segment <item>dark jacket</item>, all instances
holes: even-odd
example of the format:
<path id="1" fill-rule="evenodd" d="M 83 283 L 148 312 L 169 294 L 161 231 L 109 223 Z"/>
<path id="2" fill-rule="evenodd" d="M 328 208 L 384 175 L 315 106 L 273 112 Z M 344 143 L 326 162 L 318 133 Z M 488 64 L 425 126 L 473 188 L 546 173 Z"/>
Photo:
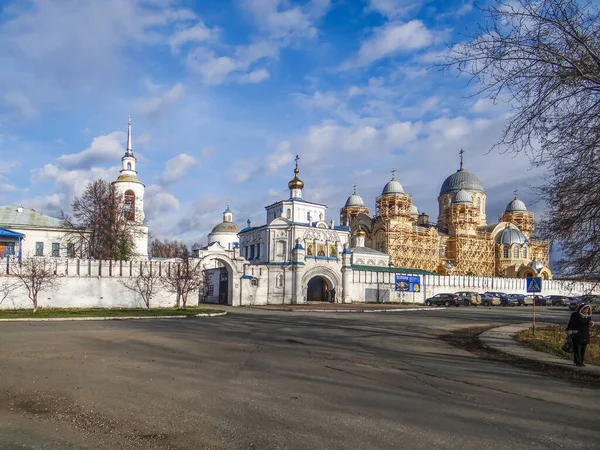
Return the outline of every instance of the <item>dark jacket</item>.
<path id="1" fill-rule="evenodd" d="M 591 318 L 582 318 L 579 312 L 581 305 L 577 310 L 571 314 L 569 322 L 567 327 L 567 331 L 577 331 L 572 336 L 574 340 L 581 344 L 585 344 L 589 343 L 590 337 L 590 326 Z"/>

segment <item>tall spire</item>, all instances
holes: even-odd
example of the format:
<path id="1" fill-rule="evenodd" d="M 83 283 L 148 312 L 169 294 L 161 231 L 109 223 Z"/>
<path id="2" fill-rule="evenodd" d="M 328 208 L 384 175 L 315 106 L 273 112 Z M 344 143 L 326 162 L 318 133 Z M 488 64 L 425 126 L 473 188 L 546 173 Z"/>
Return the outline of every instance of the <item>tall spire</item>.
<path id="1" fill-rule="evenodd" d="M 305 184 L 300 180 L 298 176 L 299 172 L 298 164 L 299 158 L 298 154 L 295 159 L 294 177 L 288 184 L 290 191 L 290 198 L 302 198 L 302 190 Z"/>
<path id="2" fill-rule="evenodd" d="M 132 145 L 131 126 L 131 116 L 129 116 L 128 123 L 128 131 L 127 144 L 126 153 L 127 155 L 131 155 L 133 154 L 132 149 Z"/>

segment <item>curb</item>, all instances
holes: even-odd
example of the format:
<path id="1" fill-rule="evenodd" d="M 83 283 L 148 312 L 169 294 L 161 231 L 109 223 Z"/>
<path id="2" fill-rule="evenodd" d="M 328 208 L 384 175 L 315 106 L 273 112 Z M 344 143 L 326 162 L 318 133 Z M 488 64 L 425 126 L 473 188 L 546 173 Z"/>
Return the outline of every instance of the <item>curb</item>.
<path id="1" fill-rule="evenodd" d="M 401 312 L 424 311 L 430 311 L 445 310 L 445 307 L 433 308 L 413 308 L 381 309 L 330 309 L 332 310 L 324 309 L 298 309 L 276 308 L 264 308 L 255 306 L 250 308 L 259 309 L 265 311 L 301 312 L 308 312 L 315 313 L 313 312 L 326 313 L 392 313 Z"/>
<path id="2" fill-rule="evenodd" d="M 514 340 L 512 336 L 521 331 L 532 327 L 530 323 L 524 324 L 521 323 L 497 327 L 486 331 L 482 333 L 478 336 L 478 340 L 486 347 L 513 356 L 523 359 L 531 360 L 575 371 L 583 372 L 596 375 L 600 375 L 600 366 L 588 365 L 581 367 L 575 366 L 571 360 L 564 359 L 549 353 L 541 352 L 531 349 Z M 554 323 L 538 323 L 539 328 L 543 327 L 557 325 Z"/>
<path id="3" fill-rule="evenodd" d="M 196 315 L 186 316 L 188 315 L 168 316 L 131 316 L 109 317 L 88 317 L 44 318 L 24 318 L 4 319 L 0 319 L 0 322 L 38 322 L 61 321 L 96 321 L 119 320 L 167 319 L 182 319 L 198 317 L 215 317 L 227 315 L 227 312 L 221 312 L 219 313 L 201 313 Z"/>

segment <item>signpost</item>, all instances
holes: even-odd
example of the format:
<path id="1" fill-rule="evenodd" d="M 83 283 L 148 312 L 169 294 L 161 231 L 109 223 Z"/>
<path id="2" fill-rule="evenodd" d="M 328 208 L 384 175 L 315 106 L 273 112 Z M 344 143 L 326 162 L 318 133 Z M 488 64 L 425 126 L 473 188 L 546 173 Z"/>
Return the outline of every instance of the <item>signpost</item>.
<path id="1" fill-rule="evenodd" d="M 541 293 L 542 289 L 542 281 L 541 277 L 533 277 L 528 279 L 527 277 L 526 286 L 527 293 Z M 533 326 L 532 331 L 535 336 L 536 315 L 535 317 L 536 307 L 536 296 L 532 296 L 534 297 L 533 302 L 533 314 L 532 318 L 533 322 Z"/>

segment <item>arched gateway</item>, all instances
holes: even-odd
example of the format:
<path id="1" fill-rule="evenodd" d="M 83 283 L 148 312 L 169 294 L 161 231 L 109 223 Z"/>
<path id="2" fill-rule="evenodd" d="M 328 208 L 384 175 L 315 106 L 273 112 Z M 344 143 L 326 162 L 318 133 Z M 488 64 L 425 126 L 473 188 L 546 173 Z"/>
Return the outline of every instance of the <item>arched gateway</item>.
<path id="1" fill-rule="evenodd" d="M 327 291 L 331 288 L 331 284 L 323 277 L 319 276 L 315 276 L 308 282 L 307 291 L 307 302 L 320 302 L 329 301 L 329 298 L 327 296 Z"/>
<path id="2" fill-rule="evenodd" d="M 205 256 L 200 255 L 199 263 L 202 269 L 204 281 L 202 290 L 199 293 L 199 303 L 207 303 L 229 305 L 237 305 L 235 283 L 237 272 L 235 266 L 229 258 L 218 255 L 210 254 Z"/>

